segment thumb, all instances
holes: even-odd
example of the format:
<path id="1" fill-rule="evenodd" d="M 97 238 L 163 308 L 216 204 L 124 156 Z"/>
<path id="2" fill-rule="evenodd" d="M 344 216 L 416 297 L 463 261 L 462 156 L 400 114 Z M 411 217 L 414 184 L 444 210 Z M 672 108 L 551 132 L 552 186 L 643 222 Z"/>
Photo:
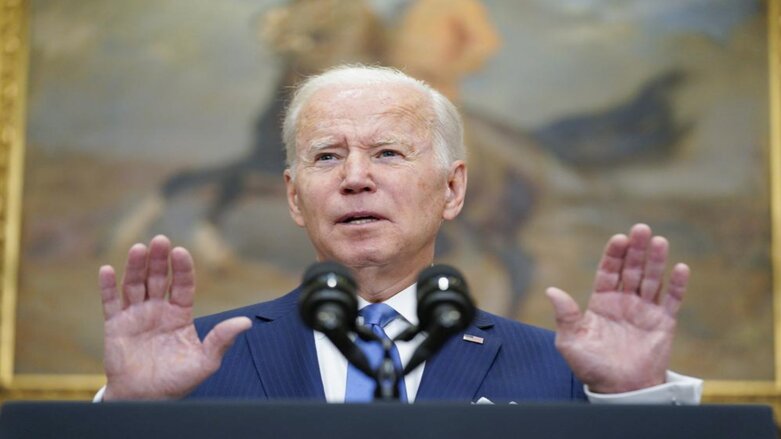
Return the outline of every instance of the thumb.
<path id="1" fill-rule="evenodd" d="M 571 296 L 562 290 L 554 287 L 550 287 L 545 292 L 554 308 L 557 330 L 566 332 L 573 330 L 582 316 L 579 306 Z"/>
<path id="2" fill-rule="evenodd" d="M 205 352 L 209 359 L 219 365 L 223 356 L 227 350 L 233 343 L 239 334 L 249 329 L 252 324 L 250 319 L 246 317 L 235 317 L 219 323 L 208 333 L 203 342 Z"/>

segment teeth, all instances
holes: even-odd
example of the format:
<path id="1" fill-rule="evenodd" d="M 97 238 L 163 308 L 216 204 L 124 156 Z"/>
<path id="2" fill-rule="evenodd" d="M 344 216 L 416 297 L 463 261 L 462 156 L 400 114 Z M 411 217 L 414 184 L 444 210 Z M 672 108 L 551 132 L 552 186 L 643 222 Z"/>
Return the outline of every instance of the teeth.
<path id="1" fill-rule="evenodd" d="M 374 218 L 357 218 L 359 219 L 354 219 L 347 221 L 351 224 L 359 225 L 364 224 L 365 224 L 376 221 L 376 219 Z"/>

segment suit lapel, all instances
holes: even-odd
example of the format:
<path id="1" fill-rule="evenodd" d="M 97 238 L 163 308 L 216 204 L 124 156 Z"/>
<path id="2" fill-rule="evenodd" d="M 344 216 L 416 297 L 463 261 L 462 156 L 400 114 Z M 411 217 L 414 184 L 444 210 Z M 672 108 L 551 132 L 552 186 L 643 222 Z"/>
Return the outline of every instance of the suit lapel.
<path id="1" fill-rule="evenodd" d="M 415 401 L 450 399 L 473 400 L 483 380 L 494 360 L 501 345 L 501 339 L 489 329 L 494 326 L 491 317 L 480 311 L 472 325 L 463 332 L 451 338 L 433 358 L 426 362 L 422 379 Z M 463 340 L 465 334 L 483 338 L 483 344 Z"/>
<path id="2" fill-rule="evenodd" d="M 254 324 L 247 337 L 254 364 L 269 399 L 318 399 L 325 400 L 324 392 L 318 364 L 313 332 L 303 324 L 297 313 L 298 290 L 266 304 L 257 312 L 255 318 L 260 321 Z"/>

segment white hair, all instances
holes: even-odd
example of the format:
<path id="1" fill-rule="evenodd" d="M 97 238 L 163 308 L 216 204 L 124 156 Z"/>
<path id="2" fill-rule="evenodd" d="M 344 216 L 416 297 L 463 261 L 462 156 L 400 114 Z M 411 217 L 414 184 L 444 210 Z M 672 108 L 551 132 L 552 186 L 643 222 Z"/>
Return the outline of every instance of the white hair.
<path id="1" fill-rule="evenodd" d="M 296 140 L 298 128 L 298 120 L 302 109 L 311 97 L 320 90 L 333 86 L 349 85 L 384 85 L 395 84 L 408 85 L 416 89 L 429 99 L 435 116 L 432 128 L 434 152 L 439 163 L 445 168 L 456 160 L 465 160 L 466 154 L 463 137 L 463 123 L 455 106 L 443 95 L 424 82 L 409 76 L 394 68 L 355 65 L 346 65 L 333 68 L 322 73 L 308 78 L 297 86 L 284 117 L 283 128 L 283 140 L 285 145 L 287 166 L 294 177 L 296 164 Z"/>

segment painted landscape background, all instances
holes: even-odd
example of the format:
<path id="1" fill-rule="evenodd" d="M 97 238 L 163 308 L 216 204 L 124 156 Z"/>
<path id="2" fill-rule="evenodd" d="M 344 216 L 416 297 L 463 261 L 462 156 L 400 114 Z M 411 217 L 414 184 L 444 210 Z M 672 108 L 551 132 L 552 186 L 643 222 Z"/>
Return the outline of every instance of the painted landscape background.
<path id="1" fill-rule="evenodd" d="M 194 252 L 199 272 L 197 313 L 204 314 L 272 298 L 291 290 L 314 256 L 304 233 L 289 220 L 282 187 L 283 155 L 277 132 L 285 91 L 304 75 L 341 62 L 395 64 L 443 89 L 464 111 L 470 161 L 469 193 L 464 214 L 444 228 L 438 244 L 438 259 L 463 269 L 480 306 L 486 310 L 551 328 L 553 314 L 542 291 L 552 284 L 586 298 L 600 251 L 607 238 L 642 220 L 670 239 L 673 259 L 688 262 L 694 273 L 680 322 L 673 360 L 675 370 L 712 379 L 773 380 L 773 341 L 768 174 L 767 57 L 765 3 L 745 0 L 583 1 L 564 0 L 504 1 L 497 0 L 337 1 L 177 0 L 128 2 L 87 0 L 50 2 L 33 0 L 23 232 L 16 354 L 16 373 L 102 373 L 102 323 L 95 273 L 102 263 L 120 264 L 128 244 L 162 232 Z"/>

